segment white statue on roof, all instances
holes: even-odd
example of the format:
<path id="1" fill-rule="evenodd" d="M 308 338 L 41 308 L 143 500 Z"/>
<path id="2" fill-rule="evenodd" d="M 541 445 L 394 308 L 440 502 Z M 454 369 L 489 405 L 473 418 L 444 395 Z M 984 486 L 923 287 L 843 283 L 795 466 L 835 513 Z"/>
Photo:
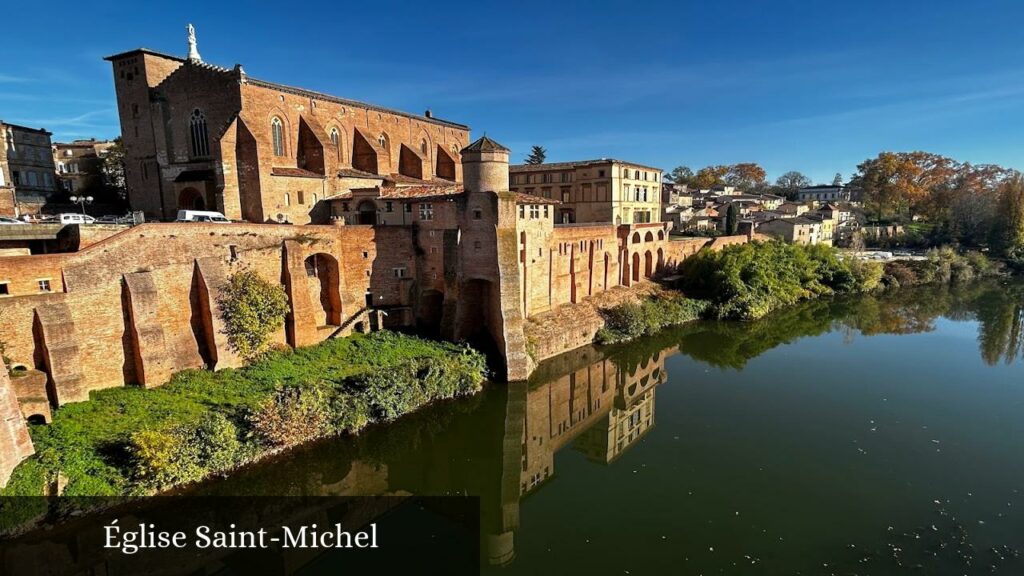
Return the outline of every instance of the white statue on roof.
<path id="1" fill-rule="evenodd" d="M 187 24 L 188 42 L 188 52 L 187 59 L 192 62 L 203 62 L 197 48 L 197 43 L 195 29 L 191 23 Z"/>

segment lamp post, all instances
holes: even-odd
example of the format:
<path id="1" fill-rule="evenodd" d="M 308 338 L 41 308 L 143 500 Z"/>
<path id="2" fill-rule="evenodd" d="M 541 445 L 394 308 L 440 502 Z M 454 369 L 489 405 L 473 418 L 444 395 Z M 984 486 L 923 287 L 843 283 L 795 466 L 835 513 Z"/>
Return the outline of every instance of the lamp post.
<path id="1" fill-rule="evenodd" d="M 81 207 L 82 214 L 85 214 L 85 206 L 92 203 L 94 199 L 92 196 L 71 196 L 69 200 L 73 203 L 79 204 Z"/>

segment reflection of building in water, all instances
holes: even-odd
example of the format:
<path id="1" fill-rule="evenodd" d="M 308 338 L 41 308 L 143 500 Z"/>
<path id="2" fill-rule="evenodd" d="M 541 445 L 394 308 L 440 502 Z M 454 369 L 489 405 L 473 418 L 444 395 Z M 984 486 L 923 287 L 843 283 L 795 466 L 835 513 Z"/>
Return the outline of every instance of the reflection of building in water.
<path id="1" fill-rule="evenodd" d="M 520 493 L 525 495 L 552 475 L 554 454 L 564 446 L 578 438 L 576 446 L 592 459 L 609 463 L 639 438 L 654 424 L 654 387 L 664 380 L 664 353 L 658 352 L 643 362 L 632 366 L 605 359 L 574 369 L 527 392 L 525 426 L 523 432 Z M 587 357 L 593 350 L 585 350 L 583 356 Z"/>
<path id="2" fill-rule="evenodd" d="M 624 409 L 613 407 L 601 422 L 583 432 L 574 443 L 575 448 L 584 454 L 593 462 L 610 463 L 614 460 L 653 427 L 654 413 L 654 389 L 649 389 L 644 392 L 636 402 Z"/>
<path id="3" fill-rule="evenodd" d="M 594 348 L 585 347 L 540 366 L 534 379 L 545 383 L 530 387 L 523 383 L 509 385 L 505 417 L 502 475 L 498 524 L 485 522 L 485 549 L 490 565 L 503 565 L 511 562 L 515 555 L 515 533 L 519 528 L 519 508 L 521 498 L 535 489 L 554 474 L 554 453 L 575 440 L 577 448 L 593 459 L 609 463 L 634 444 L 654 425 L 654 388 L 665 380 L 664 359 L 676 351 L 660 351 L 638 363 L 623 362 L 601 357 Z M 491 504 L 482 501 L 483 510 L 489 509 Z"/>

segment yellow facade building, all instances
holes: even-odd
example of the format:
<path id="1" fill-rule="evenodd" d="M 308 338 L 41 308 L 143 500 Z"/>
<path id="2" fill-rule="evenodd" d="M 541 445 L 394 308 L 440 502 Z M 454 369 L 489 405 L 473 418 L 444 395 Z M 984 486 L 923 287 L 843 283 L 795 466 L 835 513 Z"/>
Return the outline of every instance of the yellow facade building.
<path id="1" fill-rule="evenodd" d="M 510 165 L 510 190 L 560 201 L 555 221 L 560 224 L 606 222 L 621 224 L 658 222 L 661 217 L 661 169 L 612 159 L 539 164 Z"/>

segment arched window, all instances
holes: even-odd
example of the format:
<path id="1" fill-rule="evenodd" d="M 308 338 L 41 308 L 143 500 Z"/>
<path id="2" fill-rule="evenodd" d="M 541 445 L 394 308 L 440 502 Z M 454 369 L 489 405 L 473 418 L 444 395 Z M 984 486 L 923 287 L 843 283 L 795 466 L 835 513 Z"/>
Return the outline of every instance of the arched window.
<path id="1" fill-rule="evenodd" d="M 330 140 L 339 158 L 341 157 L 340 140 L 340 134 L 338 128 L 332 128 L 330 132 Z"/>
<path id="2" fill-rule="evenodd" d="M 206 118 L 204 113 L 199 109 L 194 109 L 190 117 L 190 141 L 192 157 L 204 157 L 209 156 L 208 133 Z"/>
<path id="3" fill-rule="evenodd" d="M 271 123 L 273 147 L 273 152 L 275 156 L 285 156 L 285 149 L 283 125 L 281 119 L 276 116 L 272 118 Z"/>
<path id="4" fill-rule="evenodd" d="M 387 136 L 383 133 L 379 135 L 378 140 L 379 145 L 384 148 L 387 148 Z"/>
<path id="5" fill-rule="evenodd" d="M 421 152 L 425 157 L 428 153 L 428 145 L 426 140 L 422 138 L 421 143 Z"/>

